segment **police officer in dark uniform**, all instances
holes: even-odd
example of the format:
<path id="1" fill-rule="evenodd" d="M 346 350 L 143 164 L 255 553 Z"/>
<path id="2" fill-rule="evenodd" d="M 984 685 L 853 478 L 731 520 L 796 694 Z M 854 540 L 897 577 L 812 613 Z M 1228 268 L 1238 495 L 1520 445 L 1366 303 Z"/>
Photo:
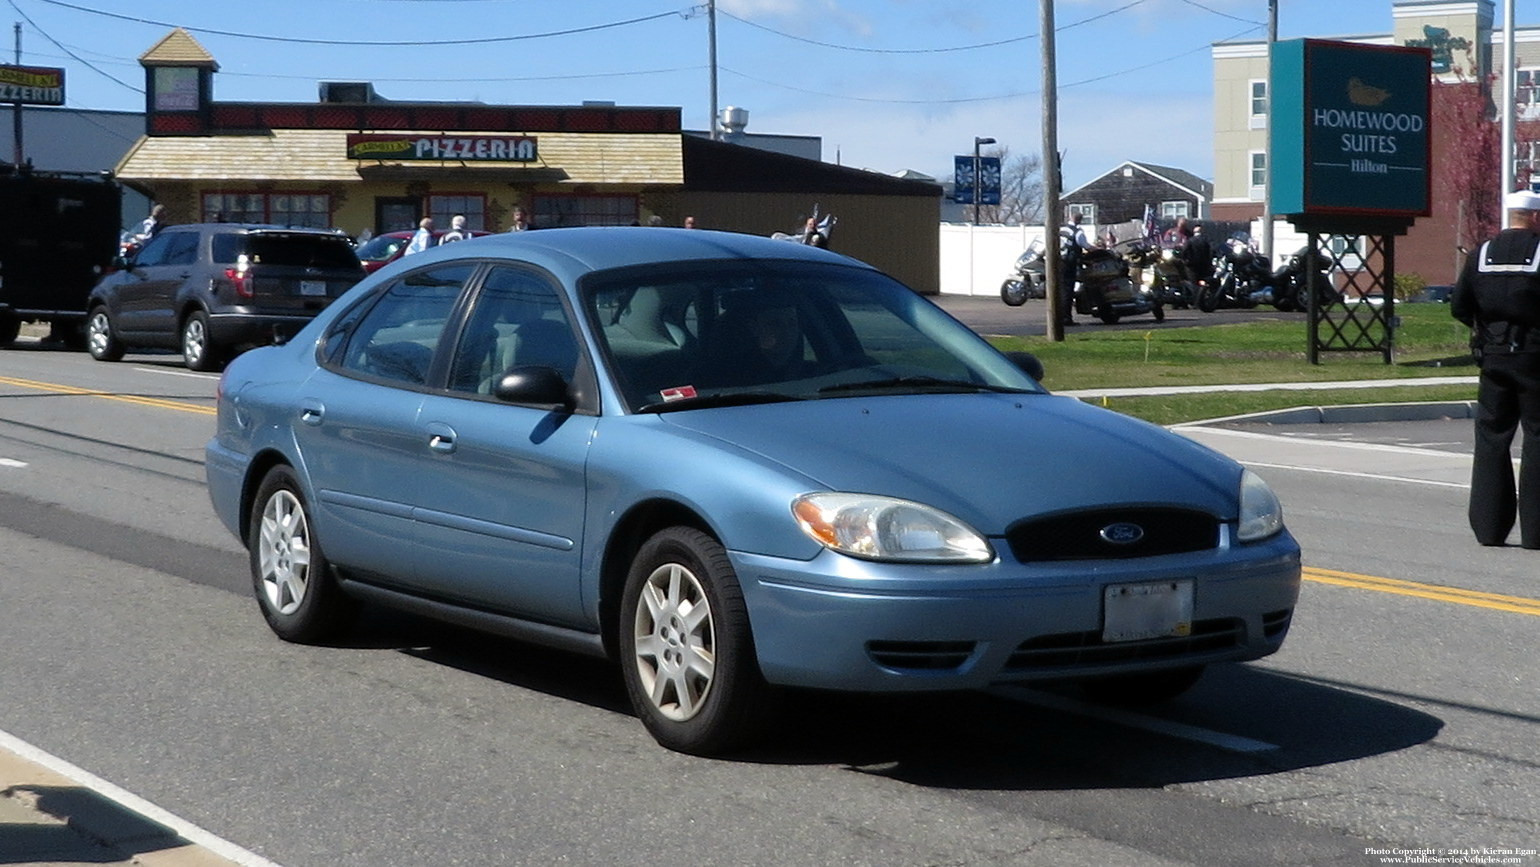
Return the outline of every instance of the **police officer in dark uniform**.
<path id="1" fill-rule="evenodd" d="M 1472 328 L 1471 346 L 1481 367 L 1468 521 L 1481 545 L 1503 545 L 1517 518 L 1523 548 L 1540 550 L 1540 194 L 1522 191 L 1508 194 L 1503 201 L 1511 226 L 1484 243 L 1466 262 L 1451 298 L 1452 315 Z M 1523 426 L 1523 456 L 1516 490 L 1510 451 L 1516 428 Z"/>

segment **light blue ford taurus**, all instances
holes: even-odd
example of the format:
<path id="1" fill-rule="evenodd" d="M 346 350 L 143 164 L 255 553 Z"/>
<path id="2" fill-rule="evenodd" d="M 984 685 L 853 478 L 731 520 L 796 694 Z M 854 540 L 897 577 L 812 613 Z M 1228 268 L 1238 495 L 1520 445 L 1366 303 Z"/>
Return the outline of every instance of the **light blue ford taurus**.
<path id="1" fill-rule="evenodd" d="M 248 546 L 255 595 L 270 627 L 287 641 L 326 642 L 347 628 L 360 600 L 372 600 L 478 629 L 618 660 L 635 712 L 660 744 L 685 752 L 720 755 L 763 735 L 787 686 L 863 692 L 965 690 L 1012 682 L 1076 680 L 1099 699 L 1156 702 L 1186 690 L 1209 663 L 1256 659 L 1278 650 L 1289 627 L 1300 581 L 1299 550 L 1266 483 L 1231 460 L 1165 430 L 1043 390 L 1030 357 L 1007 357 L 913 291 L 861 262 L 796 243 L 718 232 L 626 227 L 548 230 L 482 237 L 402 259 L 361 283 L 285 345 L 256 349 L 233 360 L 221 380 L 217 432 L 207 447 L 208 488 L 219 518 Z"/>

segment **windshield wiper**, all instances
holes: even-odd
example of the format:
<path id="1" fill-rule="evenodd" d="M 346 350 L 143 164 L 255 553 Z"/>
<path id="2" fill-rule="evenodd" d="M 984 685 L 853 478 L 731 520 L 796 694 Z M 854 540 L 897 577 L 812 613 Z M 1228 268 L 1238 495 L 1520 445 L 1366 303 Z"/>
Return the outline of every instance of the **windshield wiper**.
<path id="1" fill-rule="evenodd" d="M 640 413 L 651 412 L 659 413 L 693 409 L 751 405 L 805 400 L 805 398 L 785 394 L 768 392 L 728 392 L 655 402 L 644 405 L 636 411 Z"/>
<path id="2" fill-rule="evenodd" d="M 856 391 L 878 391 L 898 389 L 903 390 L 919 388 L 929 389 L 938 388 L 955 390 L 984 391 L 1003 393 L 1035 393 L 1031 390 L 1015 387 L 1003 386 L 964 380 L 948 379 L 930 376 L 901 376 L 881 379 L 835 384 L 818 389 L 820 394 Z"/>

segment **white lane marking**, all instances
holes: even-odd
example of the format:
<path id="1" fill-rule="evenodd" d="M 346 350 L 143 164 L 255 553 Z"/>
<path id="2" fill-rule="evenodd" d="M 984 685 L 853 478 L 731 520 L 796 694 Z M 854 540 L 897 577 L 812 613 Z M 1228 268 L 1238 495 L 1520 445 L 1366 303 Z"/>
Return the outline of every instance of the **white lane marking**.
<path id="1" fill-rule="evenodd" d="M 24 468 L 29 465 L 26 462 L 7 458 L 0 458 L 0 466 L 15 468 Z"/>
<path id="2" fill-rule="evenodd" d="M 1238 753 L 1255 753 L 1281 749 L 1278 745 L 1190 725 L 1117 708 L 1104 706 L 1021 687 L 995 687 L 988 690 L 990 694 L 1013 701 L 1086 717 L 1203 744 Z"/>
<path id="3" fill-rule="evenodd" d="M 1468 489 L 1468 483 L 1448 482 L 1391 475 L 1329 469 L 1295 465 L 1268 463 L 1252 461 L 1242 461 L 1246 466 L 1323 474 L 1387 481 L 1462 489 Z"/>
<path id="4" fill-rule="evenodd" d="M 0 729 L 0 747 L 24 759 L 68 778 L 134 812 L 169 829 L 183 839 L 244 867 L 281 867 L 279 865 L 217 836 L 118 786 L 32 745 Z"/>
<path id="5" fill-rule="evenodd" d="M 203 373 L 181 370 L 175 370 L 163 368 L 152 368 L 136 367 L 132 369 L 137 372 L 154 373 L 165 375 L 196 378 L 205 380 L 218 378 L 219 374 L 215 373 Z"/>

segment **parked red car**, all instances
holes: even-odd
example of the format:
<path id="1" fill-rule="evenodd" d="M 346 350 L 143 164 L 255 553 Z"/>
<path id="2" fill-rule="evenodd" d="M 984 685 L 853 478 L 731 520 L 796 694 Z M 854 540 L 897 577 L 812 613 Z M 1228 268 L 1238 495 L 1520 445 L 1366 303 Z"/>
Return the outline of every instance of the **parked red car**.
<path id="1" fill-rule="evenodd" d="M 416 231 L 396 231 L 376 235 L 357 247 L 356 252 L 367 273 L 372 273 L 401 257 Z M 435 246 L 447 230 L 434 230 L 433 235 Z M 491 233 L 481 230 L 468 230 L 473 237 L 483 236 Z"/>

